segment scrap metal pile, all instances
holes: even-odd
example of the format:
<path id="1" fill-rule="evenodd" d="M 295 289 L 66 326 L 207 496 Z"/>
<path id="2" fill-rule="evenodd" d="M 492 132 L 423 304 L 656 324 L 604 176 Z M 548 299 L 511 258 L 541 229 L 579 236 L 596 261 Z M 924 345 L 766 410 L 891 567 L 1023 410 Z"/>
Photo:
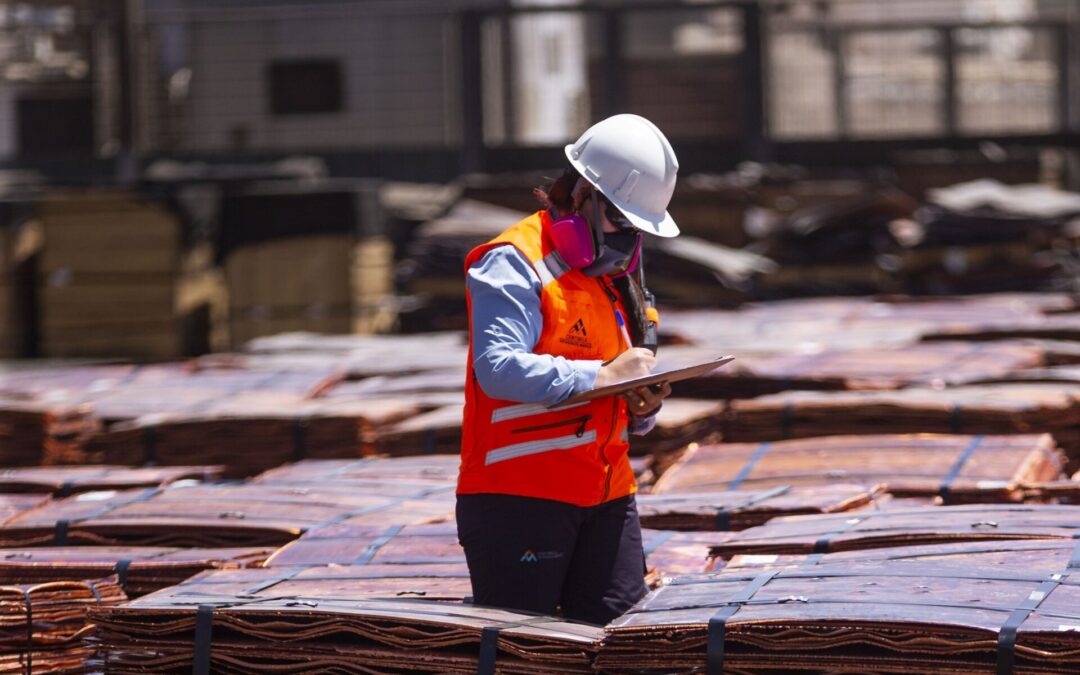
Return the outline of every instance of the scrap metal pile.
<path id="1" fill-rule="evenodd" d="M 1063 294 L 1010 294 L 927 300 L 822 299 L 755 305 L 736 310 L 664 312 L 660 363 L 675 367 L 730 353 L 737 360 L 715 373 L 680 382 L 661 410 L 653 434 L 632 441 L 650 595 L 605 628 L 475 606 L 453 515 L 467 343 L 460 332 L 395 337 L 286 335 L 256 340 L 244 351 L 171 364 L 83 366 L 0 373 L 0 452 L 11 459 L 0 473 L 0 589 L 44 584 L 77 606 L 55 637 L 40 630 L 51 600 L 13 595 L 8 621 L 11 671 L 98 670 L 115 673 L 322 671 L 347 672 L 721 672 L 1075 672 L 1080 645 L 1075 534 L 1080 524 L 1080 482 L 1068 478 L 1080 465 L 1080 333 L 1070 332 L 1080 306 Z"/>

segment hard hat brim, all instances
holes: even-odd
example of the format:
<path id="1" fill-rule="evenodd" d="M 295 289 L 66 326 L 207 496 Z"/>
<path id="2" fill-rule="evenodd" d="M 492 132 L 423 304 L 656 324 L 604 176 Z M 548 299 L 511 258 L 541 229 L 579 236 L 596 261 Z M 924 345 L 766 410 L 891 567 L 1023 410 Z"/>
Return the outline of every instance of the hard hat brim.
<path id="1" fill-rule="evenodd" d="M 676 223 L 667 210 L 659 218 L 654 214 L 650 214 L 635 210 L 624 202 L 614 198 L 588 176 L 584 166 L 580 161 L 572 156 L 573 144 L 567 144 L 564 149 L 565 156 L 577 172 L 619 210 L 635 228 L 645 233 L 664 238 L 671 238 L 679 235 L 680 231 Z"/>

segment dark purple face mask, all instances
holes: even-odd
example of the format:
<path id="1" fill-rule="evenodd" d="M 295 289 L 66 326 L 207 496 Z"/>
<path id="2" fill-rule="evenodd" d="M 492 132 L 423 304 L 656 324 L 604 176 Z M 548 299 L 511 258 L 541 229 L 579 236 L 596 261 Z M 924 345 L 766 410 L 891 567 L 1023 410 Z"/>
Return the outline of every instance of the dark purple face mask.
<path id="1" fill-rule="evenodd" d="M 598 239 L 597 253 L 594 261 L 581 271 L 586 275 L 592 277 L 621 275 L 629 271 L 631 265 L 637 263 L 641 242 L 641 233 L 631 227 L 612 233 L 602 232 L 600 213 L 600 196 L 594 192 L 593 203 L 593 218 L 594 230 Z M 618 219 L 629 226 L 629 222 L 618 212 Z M 616 209 L 605 199 L 606 209 Z M 611 223 L 619 227 L 609 214 L 605 213 Z"/>

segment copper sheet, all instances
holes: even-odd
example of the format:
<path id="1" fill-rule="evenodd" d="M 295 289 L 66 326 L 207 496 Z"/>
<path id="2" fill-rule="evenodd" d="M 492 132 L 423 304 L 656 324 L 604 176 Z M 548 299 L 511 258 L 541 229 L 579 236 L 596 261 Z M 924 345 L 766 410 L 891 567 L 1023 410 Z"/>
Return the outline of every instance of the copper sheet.
<path id="1" fill-rule="evenodd" d="M 879 435 L 831 436 L 772 442 L 705 445 L 689 449 L 653 486 L 652 494 L 675 494 L 731 489 L 762 489 L 784 485 L 810 487 L 842 482 L 869 485 L 886 483 L 890 493 L 902 497 L 945 496 L 949 502 L 1020 501 L 1019 484 L 1062 477 L 1065 459 L 1050 435 L 976 436 L 930 434 Z"/>
<path id="2" fill-rule="evenodd" d="M 431 481 L 448 484 L 456 483 L 460 461 L 460 454 L 442 454 L 411 457 L 391 458 L 376 457 L 354 460 L 312 460 L 280 466 L 262 473 L 252 480 L 261 483 L 295 483 L 337 481 L 395 482 L 400 480 L 413 481 Z"/>

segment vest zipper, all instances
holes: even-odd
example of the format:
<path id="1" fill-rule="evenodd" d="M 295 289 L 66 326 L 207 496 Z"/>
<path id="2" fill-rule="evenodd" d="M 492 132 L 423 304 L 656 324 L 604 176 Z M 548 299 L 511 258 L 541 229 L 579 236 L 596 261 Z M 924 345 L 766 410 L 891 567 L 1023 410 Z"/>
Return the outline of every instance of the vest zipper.
<path id="1" fill-rule="evenodd" d="M 591 415 L 584 415 L 584 416 L 562 421 L 522 428 L 512 429 L 509 433 L 525 433 L 575 424 L 579 425 L 575 435 L 579 438 L 583 436 L 586 430 L 586 424 L 591 419 Z"/>
<path id="2" fill-rule="evenodd" d="M 601 503 L 606 502 L 610 493 L 612 466 L 605 453 L 605 448 L 611 441 L 614 435 L 618 420 L 619 406 L 619 396 L 613 396 L 613 408 L 608 436 L 599 447 L 599 455 L 605 468 L 605 477 Z M 613 313 L 613 320 L 618 321 L 615 313 L 619 311 L 617 306 L 618 298 L 605 279 L 601 279 L 600 283 L 610 301 Z M 633 345 L 627 345 L 628 349 Z"/>

